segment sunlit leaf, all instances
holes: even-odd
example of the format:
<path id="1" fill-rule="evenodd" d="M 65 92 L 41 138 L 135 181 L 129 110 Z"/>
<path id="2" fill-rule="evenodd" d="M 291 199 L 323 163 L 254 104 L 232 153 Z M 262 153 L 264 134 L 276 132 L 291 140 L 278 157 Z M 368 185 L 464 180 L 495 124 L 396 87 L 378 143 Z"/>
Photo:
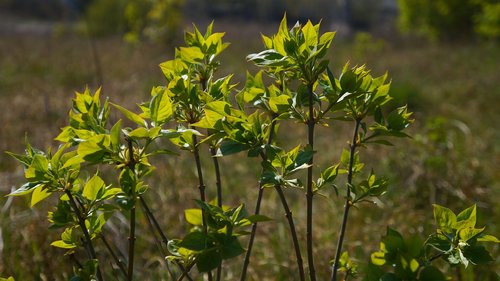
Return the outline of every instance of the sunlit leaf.
<path id="1" fill-rule="evenodd" d="M 48 197 L 52 194 L 46 187 L 42 185 L 33 189 L 33 193 L 32 193 L 30 206 L 32 207 L 38 203 L 42 201 Z"/>

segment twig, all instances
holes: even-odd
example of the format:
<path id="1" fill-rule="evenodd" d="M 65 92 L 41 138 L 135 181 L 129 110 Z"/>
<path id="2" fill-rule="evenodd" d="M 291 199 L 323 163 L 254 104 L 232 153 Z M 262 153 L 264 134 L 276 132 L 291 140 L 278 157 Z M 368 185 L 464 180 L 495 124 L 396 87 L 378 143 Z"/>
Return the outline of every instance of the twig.
<path id="1" fill-rule="evenodd" d="M 133 205 L 130 210 L 130 221 L 129 242 L 128 265 L 127 280 L 131 281 L 133 280 L 134 262 L 134 253 L 135 243 L 136 237 L 135 237 L 136 205 L 135 207 L 136 197 L 135 186 L 132 186 L 131 189 L 132 193 Z M 135 161 L 132 141 L 129 137 L 127 140 L 129 153 L 129 160 L 128 167 L 134 174 L 134 178 L 136 174 L 135 169 Z"/>
<path id="2" fill-rule="evenodd" d="M 334 261 L 331 277 L 331 281 L 336 281 L 337 272 L 339 264 L 339 260 L 341 255 L 343 242 L 346 228 L 347 224 L 348 214 L 352 203 L 350 199 L 350 195 L 353 175 L 353 168 L 354 162 L 355 152 L 357 145 L 358 132 L 360 126 L 361 120 L 356 119 L 356 123 L 353 136 L 352 141 L 350 145 L 350 154 L 348 172 L 346 199 L 342 223 L 338 241 L 337 245 L 337 249 Z"/>
<path id="3" fill-rule="evenodd" d="M 193 154 L 195 159 L 198 177 L 199 183 L 199 187 L 198 185 L 200 196 L 200 200 L 204 202 L 206 202 L 205 191 L 205 187 L 203 175 L 199 153 L 197 137 L 193 134 L 192 138 L 193 148 Z M 202 208 L 202 220 L 204 233 L 207 234 L 208 232 L 206 220 L 205 216 L 205 212 Z M 207 272 L 208 280 L 212 281 L 213 278 L 211 272 Z"/>
<path id="4" fill-rule="evenodd" d="M 124 275 L 126 278 L 127 276 L 127 272 L 125 267 L 124 266 L 124 265 L 113 250 L 111 246 L 105 238 L 103 234 L 101 233 L 100 237 L 106 247 L 108 251 L 111 255 L 115 262 L 118 266 Z"/>
<path id="5" fill-rule="evenodd" d="M 313 167 L 314 157 L 312 156 L 308 163 L 309 165 L 307 172 L 306 202 L 306 235 L 307 253 L 309 270 L 310 280 L 312 281 L 316 281 L 316 274 L 314 265 L 313 246 L 313 238 L 312 234 L 313 228 L 313 198 L 314 194 L 313 189 Z M 308 126 L 308 143 L 311 150 L 314 150 L 314 129 L 316 121 L 314 116 L 313 91 L 313 84 L 309 83 L 308 87 L 309 101 L 309 116 L 307 124 Z"/>
<path id="6" fill-rule="evenodd" d="M 168 246 L 169 239 L 167 238 L 165 234 L 162 230 L 156 218 L 152 212 L 151 211 L 147 203 L 141 194 L 137 197 L 139 198 L 144 211 L 146 215 L 160 236 L 162 241 L 165 245 L 166 246 Z M 183 273 L 185 269 L 183 265 L 179 263 L 175 263 Z M 189 279 L 187 280 L 193 281 L 193 279 L 188 275 L 185 276 Z"/>
<path id="7" fill-rule="evenodd" d="M 305 281 L 305 275 L 300 247 L 293 218 L 292 216 L 292 212 L 290 210 L 283 192 L 282 188 L 278 185 L 276 185 L 275 188 L 278 193 L 284 209 L 285 211 L 285 215 L 289 224 L 291 234 L 294 248 L 296 256 L 297 264 L 299 272 L 299 276 L 301 281 Z"/>
<path id="8" fill-rule="evenodd" d="M 251 232 L 243 265 L 242 272 L 240 279 L 240 281 L 246 280 L 246 276 L 250 260 L 252 250 L 257 229 L 257 223 L 253 223 Z M 260 209 L 262 198 L 263 198 L 264 190 L 261 184 L 259 184 L 259 190 L 254 213 L 256 215 L 260 214 Z M 271 126 L 270 131 L 269 138 L 266 145 L 270 145 L 272 143 L 274 136 L 274 131 L 276 123 L 275 119 L 277 116 L 273 114 L 271 122 Z M 268 158 L 265 153 L 261 153 L 261 156 L 264 161 Z"/>
<path id="9" fill-rule="evenodd" d="M 75 202 L 75 199 L 72 194 L 69 190 L 64 190 L 67 195 L 69 199 L 70 204 L 73 209 L 73 210 L 77 217 L 79 225 L 84 235 L 85 239 L 85 243 L 89 259 L 96 259 L 97 261 L 97 256 L 90 236 L 87 228 L 85 222 L 85 220 L 79 209 Z M 97 279 L 101 281 L 104 280 L 99 266 L 97 268 L 96 274 Z"/>

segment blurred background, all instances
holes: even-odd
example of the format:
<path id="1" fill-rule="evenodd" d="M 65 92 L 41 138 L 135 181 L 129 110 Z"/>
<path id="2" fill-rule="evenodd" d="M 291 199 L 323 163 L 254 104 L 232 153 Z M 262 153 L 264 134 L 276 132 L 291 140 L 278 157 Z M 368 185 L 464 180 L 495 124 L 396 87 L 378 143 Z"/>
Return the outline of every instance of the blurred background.
<path id="1" fill-rule="evenodd" d="M 214 19 L 214 30 L 227 33 L 224 39 L 232 44 L 221 56 L 220 77 L 232 73 L 243 88 L 246 70 L 256 72 L 245 56 L 263 49 L 260 34 L 272 35 L 286 11 L 289 22 L 321 21 L 321 32 L 336 30 L 337 34 L 330 52 L 332 69 L 338 75 L 345 62 L 365 64 L 378 76 L 388 71 L 396 104 L 407 104 L 414 113 L 415 123 L 410 130 L 413 139 L 397 141 L 395 147 L 372 147 L 361 152 L 361 159 L 377 172 L 391 178 L 390 190 L 378 205 L 366 205 L 352 212 L 345 249 L 361 264 L 366 263 L 370 252 L 376 249 L 386 227 L 391 226 L 405 235 L 417 235 L 425 239 L 434 228 L 431 203 L 443 204 L 456 212 L 474 204 L 479 206 L 479 226 L 486 226 L 489 233 L 500 236 L 500 168 L 500 3 L 496 0 L 240 0 L 0 0 L 0 185 L 0 276 L 13 276 L 20 280 L 67 280 L 72 271 L 71 263 L 61 250 L 48 246 L 61 235 L 57 230 L 47 230 L 46 212 L 51 210 L 50 201 L 33 209 L 29 209 L 29 198 L 12 198 L 3 196 L 23 182 L 23 169 L 2 151 L 22 152 L 27 138 L 34 147 L 43 148 L 58 145 L 53 139 L 67 122 L 67 115 L 75 91 L 102 86 L 104 96 L 129 109 L 148 98 L 151 87 L 164 83 L 158 64 L 173 57 L 175 47 L 183 44 L 183 30 L 191 29 L 194 22 L 202 31 Z M 187 154 L 157 160 L 157 173 L 150 178 L 151 190 L 148 198 L 169 235 L 179 238 L 186 230 L 182 209 L 195 207 L 184 198 L 196 198 L 194 163 Z M 263 212 L 277 221 L 260 227 L 250 271 L 250 280 L 295 280 L 295 270 L 286 224 L 274 193 L 268 192 Z M 315 224 L 318 275 L 326 281 L 335 245 L 343 199 L 332 194 L 317 199 Z M 245 203 L 252 212 L 256 195 L 258 169 L 255 160 L 239 155 L 222 160 L 227 204 Z M 333 122 L 330 129 L 318 129 L 318 150 L 327 152 L 329 159 L 318 158 L 320 166 L 336 160 L 348 141 L 350 129 Z M 138 280 L 168 280 L 154 245 L 146 235 L 137 242 L 140 248 Z M 453 270 L 452 280 L 499 280 L 499 246 L 489 245 L 496 264 Z M 305 201 L 301 191 L 292 190 L 287 194 L 292 202 L 301 235 L 305 236 L 305 217 L 299 210 Z M 225 272 L 225 280 L 237 280 L 241 260 L 236 259 Z M 110 232 L 125 228 L 118 218 L 114 218 Z M 279 142 L 298 138 L 285 130 L 279 138 Z M 126 249 L 126 238 L 114 240 L 118 248 Z M 140 231 L 147 232 L 146 221 L 142 218 Z M 206 151 L 206 168 L 211 169 Z"/>

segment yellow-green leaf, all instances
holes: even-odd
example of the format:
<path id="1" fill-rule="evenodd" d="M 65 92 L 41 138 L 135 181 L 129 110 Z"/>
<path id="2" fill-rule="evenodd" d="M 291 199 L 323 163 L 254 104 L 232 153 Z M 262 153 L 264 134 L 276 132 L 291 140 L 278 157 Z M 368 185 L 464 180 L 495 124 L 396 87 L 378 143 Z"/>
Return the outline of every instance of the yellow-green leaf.
<path id="1" fill-rule="evenodd" d="M 94 200 L 98 199 L 97 197 L 100 191 L 105 187 L 105 183 L 104 182 L 99 176 L 95 175 L 85 184 L 83 191 L 83 196 L 89 200 L 93 201 Z"/>
<path id="2" fill-rule="evenodd" d="M 32 207 L 36 204 L 40 202 L 46 198 L 51 195 L 51 191 L 50 193 L 47 188 L 43 188 L 46 186 L 42 185 L 37 187 L 33 190 L 33 192 L 31 198 L 31 202 L 30 206 Z"/>
<path id="3" fill-rule="evenodd" d="M 53 242 L 52 241 L 51 246 L 52 246 L 65 249 L 71 249 L 76 247 L 76 244 L 69 244 L 65 242 L 62 240 L 58 240 Z"/>
<path id="4" fill-rule="evenodd" d="M 202 210 L 200 209 L 186 209 L 185 212 L 186 221 L 191 224 L 196 226 L 200 226 L 203 224 L 202 215 Z"/>
<path id="5" fill-rule="evenodd" d="M 146 125 L 146 123 L 144 119 L 137 114 L 134 113 L 118 105 L 114 104 L 112 104 L 112 105 L 123 113 L 127 119 L 128 119 L 143 127 L 147 126 Z"/>

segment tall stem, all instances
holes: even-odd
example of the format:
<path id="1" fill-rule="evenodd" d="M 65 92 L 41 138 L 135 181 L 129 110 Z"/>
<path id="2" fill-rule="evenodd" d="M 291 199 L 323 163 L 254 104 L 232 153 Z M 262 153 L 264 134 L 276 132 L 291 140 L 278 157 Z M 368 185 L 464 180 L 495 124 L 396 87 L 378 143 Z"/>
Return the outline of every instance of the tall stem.
<path id="1" fill-rule="evenodd" d="M 345 232 L 347 225 L 348 214 L 352 203 L 350 199 L 351 188 L 353 175 L 353 168 L 354 162 L 355 152 L 357 145 L 358 132 L 360 126 L 361 120 L 356 119 L 356 123 L 351 144 L 350 145 L 350 151 L 348 171 L 346 198 L 341 228 L 339 236 L 335 258 L 331 276 L 331 281 L 336 281 L 338 268 L 339 264 L 339 260 L 341 255 Z"/>
<path id="2" fill-rule="evenodd" d="M 87 252 L 89 259 L 96 259 L 97 261 L 97 256 L 90 236 L 87 228 L 85 223 L 85 219 L 79 209 L 72 194 L 69 190 L 64 191 L 68 197 L 71 206 L 75 214 L 76 214 L 79 225 L 84 235 L 86 247 Z M 100 281 L 104 280 L 99 266 L 97 267 L 96 276 L 99 281 Z"/>
<path id="3" fill-rule="evenodd" d="M 198 187 L 200 195 L 200 200 L 204 202 L 206 201 L 205 194 L 205 187 L 200 157 L 199 155 L 198 142 L 196 135 L 193 135 L 192 137 L 193 149 L 193 153 L 196 165 L 198 177 L 199 184 Z M 206 231 L 206 225 L 204 221 L 204 227 Z"/>
<path id="4" fill-rule="evenodd" d="M 205 187 L 202 169 L 201 164 L 201 160 L 199 155 L 198 142 L 196 135 L 193 134 L 192 138 L 193 148 L 193 154 L 195 159 L 198 177 L 199 182 L 198 189 L 199 187 L 200 199 L 201 201 L 206 202 L 205 191 Z M 202 208 L 202 215 L 203 229 L 205 234 L 209 233 L 208 232 L 205 216 L 205 212 Z M 213 277 L 212 276 L 211 271 L 207 272 L 208 280 L 211 281 Z"/>
<path id="5" fill-rule="evenodd" d="M 312 155 L 308 164 L 310 165 L 307 172 L 306 204 L 306 229 L 307 251 L 308 262 L 310 279 L 312 281 L 316 281 L 316 274 L 314 265 L 313 248 L 313 204 L 313 166 L 314 160 Z M 309 116 L 307 126 L 308 124 L 308 143 L 312 152 L 314 149 L 314 135 L 315 119 L 314 115 L 313 92 L 313 84 L 310 83 L 308 86 L 309 98 Z"/>
<path id="6" fill-rule="evenodd" d="M 253 223 L 251 232 L 244 261 L 243 264 L 242 273 L 240 279 L 240 281 L 246 280 L 246 276 L 250 260 L 252 250 L 257 229 L 257 223 Z M 254 213 L 256 215 L 260 214 L 260 207 L 264 192 L 262 185 L 259 185 L 259 190 Z M 274 131 L 276 123 L 275 118 L 278 116 L 273 115 L 272 117 L 269 138 L 266 145 L 270 145 L 272 143 L 274 136 Z M 262 153 L 261 155 L 264 161 L 268 158 L 265 153 Z"/>
<path id="7" fill-rule="evenodd" d="M 222 208 L 222 189 L 221 176 L 219 162 L 217 157 L 216 156 L 217 152 L 215 146 L 210 146 L 210 151 L 214 166 L 216 180 L 217 196 L 217 205 Z M 216 280 L 219 281 L 221 280 L 222 270 L 222 263 L 217 267 L 216 276 Z"/>
<path id="8" fill-rule="evenodd" d="M 289 224 L 291 234 L 296 257 L 297 264 L 299 272 L 299 276 L 301 281 L 305 281 L 305 274 L 304 270 L 302 257 L 299 244 L 293 217 L 282 189 L 279 185 L 276 185 L 275 188 L 279 196 L 285 211 L 285 215 Z"/>
<path id="9" fill-rule="evenodd" d="M 210 150 L 214 166 L 216 179 L 217 197 L 217 205 L 222 208 L 222 200 L 223 202 L 222 195 L 222 186 L 220 168 L 219 162 L 217 157 L 216 156 L 217 152 L 215 147 L 211 145 Z"/>
<path id="10" fill-rule="evenodd" d="M 131 281 L 133 280 L 134 262 L 134 252 L 135 244 L 136 236 L 135 238 L 136 212 L 136 187 L 135 185 L 131 187 L 131 193 L 132 191 L 131 197 L 133 201 L 133 205 L 130 211 L 130 219 L 129 242 L 128 263 L 127 280 Z M 129 137 L 127 140 L 128 144 L 129 158 L 128 168 L 134 173 L 134 177 L 136 176 L 135 167 L 135 161 L 132 141 Z"/>

